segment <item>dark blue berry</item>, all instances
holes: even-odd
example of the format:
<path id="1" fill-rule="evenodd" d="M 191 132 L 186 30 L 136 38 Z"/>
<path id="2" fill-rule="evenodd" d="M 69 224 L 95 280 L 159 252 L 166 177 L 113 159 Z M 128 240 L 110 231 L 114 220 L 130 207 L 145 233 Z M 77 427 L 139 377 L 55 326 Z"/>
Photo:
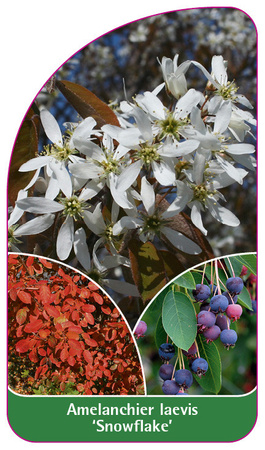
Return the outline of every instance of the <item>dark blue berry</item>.
<path id="1" fill-rule="evenodd" d="M 222 312 L 224 312 L 226 309 L 229 303 L 227 298 L 223 295 L 217 295 L 213 297 L 212 298 L 210 302 L 210 310 L 215 313 Z"/>
<path id="2" fill-rule="evenodd" d="M 197 316 L 198 331 L 202 331 L 206 329 L 207 328 L 211 327 L 215 324 L 216 320 L 215 314 L 209 311 L 200 311 Z"/>
<path id="3" fill-rule="evenodd" d="M 193 382 L 193 378 L 192 374 L 189 370 L 185 369 L 180 369 L 175 372 L 175 380 L 179 386 L 185 389 L 189 388 L 192 384 Z"/>
<path id="4" fill-rule="evenodd" d="M 201 303 L 200 307 L 200 311 L 209 311 L 210 309 L 210 304 L 208 302 L 205 302 Z"/>
<path id="5" fill-rule="evenodd" d="M 179 386 L 176 382 L 177 381 L 171 380 L 165 380 L 164 384 L 163 382 L 162 390 L 165 395 L 176 395 L 179 391 L 180 387 Z"/>
<path id="6" fill-rule="evenodd" d="M 204 301 L 208 299 L 211 293 L 209 286 L 202 284 L 197 284 L 195 290 L 193 290 L 193 296 L 195 300 L 200 302 Z"/>
<path id="7" fill-rule="evenodd" d="M 229 292 L 230 292 L 233 294 L 239 294 L 242 290 L 244 285 L 243 280 L 239 277 L 230 277 L 232 278 L 228 278 L 226 282 L 226 286 Z"/>
<path id="8" fill-rule="evenodd" d="M 230 325 L 230 320 L 226 315 L 218 314 L 216 318 L 216 324 L 220 329 L 221 331 L 225 329 L 228 329 L 228 325 Z"/>
<path id="9" fill-rule="evenodd" d="M 207 361 L 203 358 L 197 358 L 192 362 L 191 366 L 191 369 L 194 373 L 200 377 L 206 373 L 208 369 L 208 365 Z"/>
<path id="10" fill-rule="evenodd" d="M 217 325 L 213 325 L 213 326 L 204 330 L 203 334 L 207 341 L 207 343 L 211 342 L 217 339 L 220 335 L 221 331 L 220 329 Z"/>
<path id="11" fill-rule="evenodd" d="M 175 353 L 175 349 L 173 345 L 168 343 L 165 343 L 161 345 L 159 349 L 159 355 L 162 360 L 167 361 L 168 361 L 174 357 Z"/>
<path id="12" fill-rule="evenodd" d="M 172 377 L 173 372 L 174 368 L 175 367 L 171 364 L 162 364 L 159 370 L 159 376 L 164 380 L 170 380 Z"/>
<path id="13" fill-rule="evenodd" d="M 251 313 L 254 314 L 256 314 L 257 310 L 257 301 L 255 300 L 253 300 L 251 301 L 252 305 L 252 309 Z"/>
<path id="14" fill-rule="evenodd" d="M 233 347 L 235 344 L 237 340 L 237 332 L 231 329 L 226 329 L 222 331 L 220 335 L 220 339 L 221 341 L 228 350 L 231 346 Z"/>
<path id="15" fill-rule="evenodd" d="M 181 391 L 179 391 L 177 395 L 190 395 L 188 393 Z"/>

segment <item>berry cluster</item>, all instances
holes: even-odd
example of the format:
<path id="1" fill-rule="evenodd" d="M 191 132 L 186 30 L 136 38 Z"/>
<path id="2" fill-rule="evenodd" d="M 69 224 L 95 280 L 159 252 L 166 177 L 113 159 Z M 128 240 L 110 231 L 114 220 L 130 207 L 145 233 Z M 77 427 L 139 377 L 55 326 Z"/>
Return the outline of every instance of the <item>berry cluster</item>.
<path id="1" fill-rule="evenodd" d="M 175 346 L 169 343 L 163 343 L 159 349 L 159 355 L 163 363 L 160 367 L 159 372 L 159 376 L 163 381 L 162 390 L 165 395 L 189 395 L 186 391 L 193 384 L 193 373 L 200 377 L 206 373 L 208 369 L 208 364 L 205 359 L 194 355 L 198 355 L 198 349 L 195 342 L 190 349 L 186 352 L 178 350 L 178 356 L 174 365 L 168 362 L 175 356 Z M 182 354 L 185 354 L 188 358 L 191 357 L 190 370 L 185 368 Z M 178 360 L 180 368 L 176 371 L 176 367 Z"/>

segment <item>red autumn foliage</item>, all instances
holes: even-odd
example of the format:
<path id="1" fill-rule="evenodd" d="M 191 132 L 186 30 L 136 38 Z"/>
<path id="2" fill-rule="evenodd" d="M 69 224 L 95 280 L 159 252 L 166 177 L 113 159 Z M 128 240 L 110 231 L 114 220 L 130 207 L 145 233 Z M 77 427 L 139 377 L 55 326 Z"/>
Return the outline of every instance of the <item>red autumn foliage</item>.
<path id="1" fill-rule="evenodd" d="M 49 393 L 64 394 L 68 386 L 74 386 L 76 392 L 82 395 L 104 395 L 108 394 L 133 395 L 143 394 L 143 380 L 141 367 L 136 349 L 130 332 L 119 311 L 107 296 L 100 291 L 98 287 L 84 276 L 67 267 L 33 256 L 17 255 L 9 254 L 8 279 L 8 312 L 9 376 L 9 384 L 15 391 L 22 382 L 27 385 L 24 393 L 31 394 L 41 386 L 45 386 L 44 393 Z M 28 381 L 22 379 L 26 370 Z M 19 372 L 17 361 L 24 372 Z M 52 392 L 47 387 L 54 387 Z"/>

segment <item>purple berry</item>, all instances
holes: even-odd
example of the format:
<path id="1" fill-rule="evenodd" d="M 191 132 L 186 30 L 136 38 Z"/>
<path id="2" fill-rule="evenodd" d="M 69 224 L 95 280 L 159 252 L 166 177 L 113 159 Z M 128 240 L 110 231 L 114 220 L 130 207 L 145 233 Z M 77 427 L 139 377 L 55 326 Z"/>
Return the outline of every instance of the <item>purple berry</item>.
<path id="1" fill-rule="evenodd" d="M 209 311 L 210 309 L 210 304 L 208 302 L 205 302 L 201 303 L 200 307 L 200 311 Z"/>
<path id="2" fill-rule="evenodd" d="M 220 339 L 221 341 L 227 349 L 234 346 L 237 340 L 237 332 L 231 329 L 226 329 L 222 331 L 220 335 Z"/>
<path id="3" fill-rule="evenodd" d="M 203 358 L 197 358 L 192 362 L 191 369 L 194 373 L 200 377 L 206 373 L 208 369 L 208 365 L 207 361 Z"/>
<path id="4" fill-rule="evenodd" d="M 253 310 L 251 312 L 252 314 L 256 314 L 257 310 L 257 302 L 255 299 L 251 301 L 252 303 L 252 308 Z"/>
<path id="5" fill-rule="evenodd" d="M 178 394 L 179 390 L 180 389 L 178 384 L 173 380 L 165 380 L 162 387 L 162 390 L 165 395 L 174 395 Z"/>
<path id="6" fill-rule="evenodd" d="M 228 304 L 228 299 L 223 295 L 217 295 L 213 297 L 212 298 L 210 302 L 210 308 L 212 312 L 216 313 L 225 311 L 229 303 Z"/>
<path id="7" fill-rule="evenodd" d="M 185 389 L 189 388 L 192 384 L 193 382 L 193 378 L 192 374 L 189 370 L 185 369 L 180 369 L 175 372 L 175 380 L 179 386 Z"/>
<path id="8" fill-rule="evenodd" d="M 239 294 L 242 290 L 244 285 L 243 280 L 239 277 L 230 277 L 232 278 L 228 278 L 226 282 L 226 286 L 229 292 L 233 294 Z"/>
<path id="9" fill-rule="evenodd" d="M 215 324 L 216 320 L 216 318 L 214 314 L 212 312 L 208 311 L 200 311 L 197 316 L 198 331 L 202 332 L 204 330 L 207 328 L 211 327 Z"/>
<path id="10" fill-rule="evenodd" d="M 216 325 L 213 325 L 213 326 L 209 328 L 204 330 L 203 334 L 207 341 L 207 343 L 211 342 L 219 338 L 221 332 L 220 328 Z"/>
<path id="11" fill-rule="evenodd" d="M 134 333 L 137 338 L 137 339 L 143 336 L 144 336 L 144 335 L 147 330 L 147 325 L 144 321 L 140 321 L 135 330 Z"/>
<path id="12" fill-rule="evenodd" d="M 181 391 L 179 391 L 177 395 L 190 395 L 188 393 Z"/>
<path id="13" fill-rule="evenodd" d="M 229 304 L 226 310 L 226 313 L 229 318 L 232 319 L 233 322 L 237 320 L 241 317 L 243 311 L 241 306 L 238 304 L 231 304 L 230 306 Z"/>
<path id="14" fill-rule="evenodd" d="M 202 284 L 197 284 L 195 290 L 193 290 L 193 296 L 195 300 L 200 302 L 204 301 L 208 299 L 211 293 L 209 286 Z"/>
<path id="15" fill-rule="evenodd" d="M 230 325 L 230 320 L 226 315 L 218 314 L 216 318 L 216 324 L 220 329 L 221 331 L 225 329 L 228 329 L 228 325 Z"/>
<path id="16" fill-rule="evenodd" d="M 168 361 L 174 357 L 175 353 L 175 348 L 172 344 L 166 343 L 165 343 L 161 345 L 159 349 L 159 355 L 162 360 L 167 361 Z"/>
<path id="17" fill-rule="evenodd" d="M 182 350 L 183 354 L 189 358 L 195 357 L 194 356 L 197 352 L 197 347 L 195 343 L 195 341 L 190 348 L 189 347 L 188 351 Z"/>
<path id="18" fill-rule="evenodd" d="M 159 370 L 159 376 L 164 380 L 170 380 L 172 377 L 173 372 L 174 368 L 175 367 L 171 364 L 162 364 Z"/>

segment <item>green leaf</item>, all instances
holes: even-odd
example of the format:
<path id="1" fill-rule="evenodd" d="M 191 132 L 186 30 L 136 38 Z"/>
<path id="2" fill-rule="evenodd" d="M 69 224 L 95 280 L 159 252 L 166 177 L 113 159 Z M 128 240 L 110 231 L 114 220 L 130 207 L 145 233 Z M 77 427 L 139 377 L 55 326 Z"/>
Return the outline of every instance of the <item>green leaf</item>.
<path id="1" fill-rule="evenodd" d="M 135 239 L 131 239 L 128 245 L 131 264 L 132 275 L 135 283 L 142 297 L 143 301 L 151 300 L 165 285 L 167 281 L 165 275 L 163 261 L 155 247 L 151 242 L 142 243 L 142 242 Z"/>
<path id="2" fill-rule="evenodd" d="M 178 277 L 174 280 L 174 284 L 188 289 L 194 289 L 196 288 L 196 284 L 193 276 L 191 272 L 188 272 Z"/>
<path id="3" fill-rule="evenodd" d="M 236 257 L 233 257 L 243 265 L 247 267 L 250 271 L 252 273 L 256 275 L 257 258 L 255 253 L 251 254 L 247 254 L 234 256 Z"/>
<path id="4" fill-rule="evenodd" d="M 157 348 L 159 348 L 161 345 L 162 344 L 166 342 L 167 338 L 167 334 L 163 326 L 162 319 L 162 314 L 160 314 L 159 318 L 156 325 L 155 332 L 155 340 Z"/>
<path id="5" fill-rule="evenodd" d="M 242 264 L 238 259 L 234 257 L 230 257 L 229 259 L 233 268 L 235 276 L 240 276 L 242 269 Z M 227 269 L 229 273 L 230 277 L 234 276 L 233 275 L 233 273 L 231 267 L 229 263 L 228 258 L 224 258 L 225 264 L 226 262 Z"/>
<path id="6" fill-rule="evenodd" d="M 252 310 L 252 304 L 250 295 L 246 287 L 244 286 L 242 291 L 241 292 L 238 296 L 238 303 L 247 308 L 251 310 Z"/>
<path id="7" fill-rule="evenodd" d="M 120 126 L 116 115 L 109 106 L 90 91 L 82 86 L 75 83 L 68 81 L 64 80 L 62 81 L 57 81 L 56 85 L 65 97 L 69 102 L 76 110 L 80 115 L 83 119 L 90 116 L 96 120 L 98 127 L 100 127 L 106 124 L 110 124 Z"/>
<path id="8" fill-rule="evenodd" d="M 174 292 L 172 288 L 172 291 L 169 291 L 165 297 L 162 309 L 162 320 L 163 326 L 166 332 L 175 345 L 181 349 L 188 350 L 194 341 L 197 333 L 197 324 L 195 310 L 192 302 L 186 295 L 180 292 Z"/>
<path id="9" fill-rule="evenodd" d="M 208 364 L 208 369 L 206 373 L 201 377 L 194 375 L 195 378 L 202 388 L 217 395 L 221 388 L 221 371 L 222 371 L 220 354 L 214 342 L 207 344 L 206 339 L 202 335 L 198 335 L 197 342 L 199 349 L 200 357 L 206 360 Z"/>

